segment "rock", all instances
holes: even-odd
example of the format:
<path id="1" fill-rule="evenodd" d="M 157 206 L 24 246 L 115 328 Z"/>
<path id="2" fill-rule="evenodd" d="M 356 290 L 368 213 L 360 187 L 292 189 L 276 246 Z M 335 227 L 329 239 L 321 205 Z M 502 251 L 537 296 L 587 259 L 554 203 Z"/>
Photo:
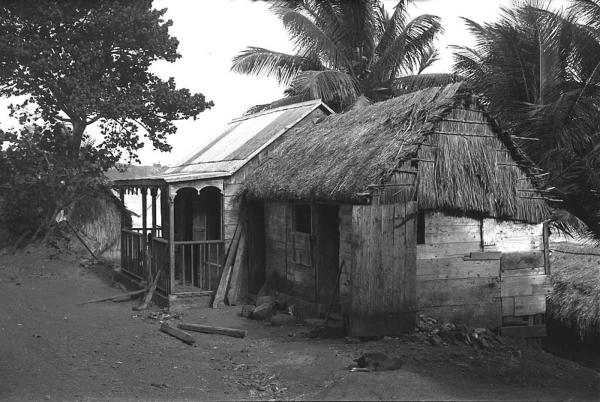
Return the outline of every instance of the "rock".
<path id="1" fill-rule="evenodd" d="M 270 318 L 273 314 L 273 305 L 270 303 L 263 303 L 265 304 L 261 304 L 255 308 L 252 314 L 253 318 L 257 319 L 258 320 L 266 320 Z"/>
<path id="2" fill-rule="evenodd" d="M 242 317 L 251 318 L 253 315 L 254 310 L 255 312 L 256 307 L 253 305 L 243 305 L 241 310 L 240 314 Z"/>
<path id="3" fill-rule="evenodd" d="M 298 322 L 297 321 L 296 317 L 286 314 L 276 314 L 272 316 L 271 315 L 270 321 L 272 325 L 277 326 L 287 326 L 294 325 Z"/>
<path id="4" fill-rule="evenodd" d="M 259 296 L 258 298 L 257 296 L 256 306 L 259 306 L 265 304 L 271 304 L 275 301 L 274 300 L 272 296 Z"/>
<path id="5" fill-rule="evenodd" d="M 430 344 L 434 346 L 440 346 L 442 343 L 442 339 L 439 335 L 435 334 L 431 336 L 430 335 L 429 340 Z"/>

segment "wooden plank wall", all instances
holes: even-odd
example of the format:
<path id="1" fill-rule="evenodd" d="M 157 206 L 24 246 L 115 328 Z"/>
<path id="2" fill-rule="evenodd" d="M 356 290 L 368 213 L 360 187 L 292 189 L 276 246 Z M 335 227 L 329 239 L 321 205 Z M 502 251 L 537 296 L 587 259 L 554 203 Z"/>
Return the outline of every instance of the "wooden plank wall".
<path id="1" fill-rule="evenodd" d="M 499 325 L 501 317 L 500 288 L 500 264 L 499 255 L 484 255 L 480 258 L 464 260 L 465 255 L 481 251 L 481 221 L 472 218 L 448 216 L 442 213 L 427 213 L 425 217 L 425 244 L 417 244 L 417 298 L 420 312 L 444 322 L 454 322 L 494 328 Z"/>
<path id="2" fill-rule="evenodd" d="M 544 257 L 542 231 L 542 224 L 534 225 L 515 222 L 503 222 L 492 219 L 479 220 L 468 218 L 457 218 L 438 213 L 427 213 L 425 219 L 425 244 L 417 247 L 417 292 L 420 311 L 441 321 L 458 322 L 474 326 L 483 326 L 491 328 L 501 327 L 504 334 L 519 336 L 543 336 L 545 329 L 542 318 L 546 308 L 545 298 L 550 289 L 550 281 L 544 270 Z"/>
<path id="3" fill-rule="evenodd" d="M 266 239 L 265 243 L 266 261 L 266 276 L 277 291 L 299 298 L 308 302 L 315 302 L 316 290 L 315 286 L 316 282 L 314 264 L 306 265 L 305 259 L 296 259 L 298 243 L 294 241 L 297 236 L 292 230 L 292 212 L 293 204 L 282 202 L 267 202 L 265 206 L 265 227 Z"/>
<path id="4" fill-rule="evenodd" d="M 350 271 L 352 264 L 352 252 L 357 243 L 355 237 L 353 236 L 352 221 L 352 205 L 340 205 L 339 210 L 340 234 L 339 257 L 339 262 L 344 265 L 340 277 L 339 300 L 342 307 L 342 311 L 346 311 L 349 309 L 350 297 Z"/>
<path id="5" fill-rule="evenodd" d="M 348 334 L 352 336 L 369 336 L 396 335 L 414 330 L 415 321 L 416 301 L 415 277 L 416 271 L 416 201 L 404 203 L 379 205 L 354 205 L 352 211 L 352 229 L 358 241 L 352 251 L 352 265 L 350 271 L 350 298 L 349 309 L 343 312 L 349 316 Z"/>

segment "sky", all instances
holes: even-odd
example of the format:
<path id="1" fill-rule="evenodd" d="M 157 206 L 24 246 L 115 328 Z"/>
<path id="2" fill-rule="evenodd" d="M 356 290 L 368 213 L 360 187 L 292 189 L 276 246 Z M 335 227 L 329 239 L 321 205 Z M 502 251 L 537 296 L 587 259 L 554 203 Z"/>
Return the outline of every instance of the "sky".
<path id="1" fill-rule="evenodd" d="M 288 36 L 280 21 L 269 12 L 267 2 L 244 0 L 154 0 L 154 6 L 159 9 L 167 8 L 166 18 L 174 21 L 170 33 L 180 41 L 179 53 L 183 56 L 174 63 L 158 62 L 151 67 L 153 72 L 163 79 L 174 77 L 178 86 L 202 93 L 215 103 L 214 107 L 201 113 L 197 119 L 176 122 L 179 131 L 168 139 L 173 148 L 170 154 L 154 150 L 148 142 L 138 154 L 143 165 L 159 163 L 163 165 L 175 165 L 182 159 L 218 135 L 229 121 L 240 116 L 252 106 L 271 102 L 282 97 L 284 89 L 272 78 L 241 75 L 230 71 L 231 61 L 234 56 L 249 46 L 261 47 L 276 51 L 293 52 Z M 480 23 L 496 21 L 500 14 L 500 7 L 509 7 L 514 0 L 417 0 L 409 11 L 412 18 L 422 14 L 434 14 L 441 18 L 445 32 L 436 43 L 442 57 L 425 72 L 450 72 L 452 65 L 452 45 L 471 46 L 473 41 L 460 17 L 468 18 Z M 392 11 L 398 0 L 384 0 L 385 7 Z M 553 8 L 564 6 L 566 0 L 549 0 Z M 6 125 L 6 109 L 0 111 L 4 125 Z M 0 109 L 10 102 L 0 100 Z"/>

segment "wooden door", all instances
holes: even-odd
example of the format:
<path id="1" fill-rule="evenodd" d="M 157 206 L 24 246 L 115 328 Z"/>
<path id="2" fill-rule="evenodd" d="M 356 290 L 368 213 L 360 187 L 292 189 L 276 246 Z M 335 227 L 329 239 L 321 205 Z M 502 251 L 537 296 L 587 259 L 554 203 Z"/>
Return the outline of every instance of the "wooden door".
<path id="1" fill-rule="evenodd" d="M 316 267 L 316 271 L 317 293 L 316 298 L 318 303 L 329 305 L 333 296 L 335 298 L 336 283 L 339 266 L 339 209 L 337 205 L 315 205 L 314 209 L 315 219 L 314 231 L 315 247 L 314 252 Z"/>
<path id="2" fill-rule="evenodd" d="M 356 241 L 350 271 L 350 302 L 348 314 L 349 336 L 373 336 L 396 335 L 414 330 L 416 309 L 416 202 L 394 204 L 354 206 L 352 219 L 354 237 Z"/>

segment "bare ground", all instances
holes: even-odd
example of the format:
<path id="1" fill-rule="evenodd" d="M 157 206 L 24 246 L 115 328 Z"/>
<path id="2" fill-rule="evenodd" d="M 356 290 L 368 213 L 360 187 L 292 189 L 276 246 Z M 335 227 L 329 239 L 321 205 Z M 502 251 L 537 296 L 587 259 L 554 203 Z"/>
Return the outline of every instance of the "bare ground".
<path id="1" fill-rule="evenodd" d="M 600 379 L 597 372 L 551 355 L 534 346 L 517 343 L 503 350 L 478 349 L 463 344 L 432 346 L 413 336 L 353 344 L 341 339 L 310 339 L 303 335 L 307 330 L 305 326 L 276 327 L 238 317 L 239 307 L 187 310 L 181 319 L 187 322 L 204 323 L 248 329 L 248 336 L 243 339 L 215 335 L 195 334 L 196 346 L 189 346 L 159 331 L 160 321 L 151 317 L 158 311 L 134 312 L 131 308 L 136 302 L 75 305 L 86 300 L 120 293 L 112 286 L 106 267 L 81 268 L 76 257 L 61 255 L 53 257 L 40 248 L 22 254 L 0 256 L 0 400 L 262 400 L 266 399 L 333 400 L 596 400 L 600 399 Z M 349 372 L 348 367 L 354 358 L 367 351 L 385 352 L 402 358 L 405 363 L 401 370 L 385 372 Z"/>

